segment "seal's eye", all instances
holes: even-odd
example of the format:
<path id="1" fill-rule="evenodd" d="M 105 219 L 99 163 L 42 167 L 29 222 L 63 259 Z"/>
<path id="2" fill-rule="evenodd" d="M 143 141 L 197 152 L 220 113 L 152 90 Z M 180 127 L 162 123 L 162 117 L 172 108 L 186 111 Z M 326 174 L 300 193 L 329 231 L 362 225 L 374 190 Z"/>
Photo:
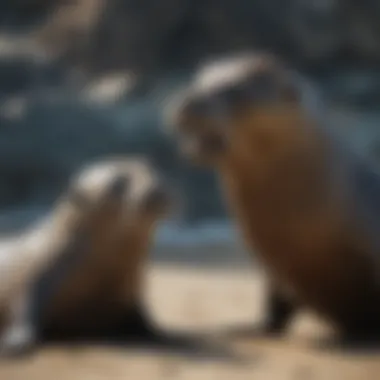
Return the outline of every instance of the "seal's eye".
<path id="1" fill-rule="evenodd" d="M 109 194 L 110 194 L 114 197 L 119 197 L 123 195 L 128 188 L 131 179 L 126 176 L 119 176 L 114 180 L 109 189 Z"/>
<path id="2" fill-rule="evenodd" d="M 219 90 L 217 97 L 220 102 L 224 102 L 227 104 L 235 104 L 244 100 L 246 96 L 246 92 L 244 88 L 243 87 L 231 86 L 232 87 L 228 87 L 221 89 L 223 90 Z"/>
<path id="3" fill-rule="evenodd" d="M 276 80 L 272 73 L 266 72 L 262 72 L 257 74 L 250 80 L 249 89 L 249 94 L 251 99 L 260 102 L 265 102 L 275 100 L 279 94 L 276 84 Z"/>

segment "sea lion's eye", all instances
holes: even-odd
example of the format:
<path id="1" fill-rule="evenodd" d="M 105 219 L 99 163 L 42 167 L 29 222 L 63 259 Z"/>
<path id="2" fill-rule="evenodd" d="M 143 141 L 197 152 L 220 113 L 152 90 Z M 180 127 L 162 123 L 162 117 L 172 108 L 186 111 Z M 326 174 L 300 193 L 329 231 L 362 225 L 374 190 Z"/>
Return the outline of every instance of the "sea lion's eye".
<path id="1" fill-rule="evenodd" d="M 244 100 L 245 94 L 245 93 L 244 89 L 236 86 L 232 86 L 234 87 L 228 87 L 222 90 L 218 95 L 219 100 L 226 102 L 228 104 L 232 103 L 233 104 L 242 100 Z"/>
<path id="2" fill-rule="evenodd" d="M 122 196 L 128 188 L 131 179 L 126 176 L 119 176 L 114 180 L 109 189 L 109 194 L 116 197 Z"/>

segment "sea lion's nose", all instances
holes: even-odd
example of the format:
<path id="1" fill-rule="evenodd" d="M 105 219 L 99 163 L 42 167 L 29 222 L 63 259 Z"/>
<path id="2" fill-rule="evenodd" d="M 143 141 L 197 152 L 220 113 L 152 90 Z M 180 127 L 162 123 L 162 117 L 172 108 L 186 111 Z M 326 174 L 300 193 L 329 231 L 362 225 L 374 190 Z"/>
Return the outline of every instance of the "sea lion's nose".
<path id="1" fill-rule="evenodd" d="M 159 186 L 158 186 L 149 191 L 149 192 L 147 196 L 146 201 L 145 203 L 148 210 L 157 210 L 162 208 L 166 208 L 170 203 L 171 198 L 168 191 L 165 187 Z"/>

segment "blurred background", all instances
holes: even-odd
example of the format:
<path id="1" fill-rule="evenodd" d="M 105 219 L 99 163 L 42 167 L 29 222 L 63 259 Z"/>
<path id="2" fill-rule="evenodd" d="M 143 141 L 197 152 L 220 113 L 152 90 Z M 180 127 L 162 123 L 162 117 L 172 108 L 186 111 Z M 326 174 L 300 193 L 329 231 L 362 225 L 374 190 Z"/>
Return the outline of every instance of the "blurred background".
<path id="1" fill-rule="evenodd" d="M 210 268 L 224 263 L 229 271 L 235 264 L 246 263 L 247 255 L 225 209 L 216 179 L 210 171 L 189 166 L 178 155 L 173 141 L 165 134 L 162 107 L 170 96 L 189 79 L 200 63 L 219 56 L 255 48 L 273 52 L 302 74 L 321 92 L 328 107 L 327 115 L 361 151 L 380 161 L 380 1 L 371 0 L 0 0 L 0 234 L 17 233 L 48 212 L 57 196 L 63 191 L 71 174 L 83 164 L 112 154 L 135 153 L 147 155 L 182 196 L 181 206 L 173 218 L 160 226 L 155 243 L 154 256 L 157 263 L 170 264 L 185 263 L 181 270 L 155 265 L 148 287 L 155 319 L 169 326 L 192 327 L 194 332 L 228 323 L 254 323 L 260 296 L 257 278 L 250 272 L 211 274 Z M 227 361 L 213 367 L 197 361 L 151 358 L 147 361 L 136 356 L 114 355 L 110 351 L 54 354 L 9 367 L 2 365 L 0 373 L 1 380 L 67 378 L 100 379 L 141 379 L 253 379 L 274 380 L 377 379 L 380 372 L 378 356 L 371 362 L 360 358 L 321 355 L 318 362 L 304 351 L 274 345 L 273 352 L 266 346 L 256 342 L 256 346 L 245 351 L 251 359 L 247 366 L 226 365 Z M 205 264 L 212 264 L 203 272 Z"/>
<path id="2" fill-rule="evenodd" d="M 162 103 L 180 86 L 187 81 L 198 64 L 221 55 L 256 48 L 272 51 L 302 73 L 320 89 L 329 105 L 329 115 L 359 147 L 375 157 L 380 154 L 379 129 L 380 72 L 378 65 L 380 58 L 380 2 L 371 0 L 97 0 L 2 0 L 0 7 L 0 233 L 24 227 L 48 210 L 55 198 L 62 190 L 70 174 L 83 163 L 115 153 L 140 153 L 148 155 L 182 195 L 183 200 L 180 211 L 171 225 L 162 226 L 158 235 L 158 244 L 180 243 L 184 245 L 201 241 L 230 241 L 234 238 L 213 173 L 189 166 L 178 157 L 174 144 L 163 132 Z M 185 253 L 175 253 L 173 258 L 184 258 Z"/>

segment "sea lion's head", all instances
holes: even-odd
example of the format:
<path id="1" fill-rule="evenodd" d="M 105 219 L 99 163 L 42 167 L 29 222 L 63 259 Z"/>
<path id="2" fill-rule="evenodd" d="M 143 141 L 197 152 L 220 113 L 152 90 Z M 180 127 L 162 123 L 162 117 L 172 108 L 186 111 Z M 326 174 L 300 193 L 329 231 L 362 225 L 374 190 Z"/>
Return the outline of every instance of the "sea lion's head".
<path id="1" fill-rule="evenodd" d="M 266 129 L 271 127 L 275 118 L 281 117 L 287 112 L 298 105 L 298 91 L 285 68 L 273 56 L 253 53 L 225 58 L 206 65 L 197 72 L 193 81 L 183 92 L 177 94 L 167 107 L 168 123 L 173 134 L 177 135 L 181 152 L 193 160 L 213 165 L 221 161 L 232 152 L 238 151 L 242 141 L 253 134 L 257 145 L 266 143 Z"/>
<path id="2" fill-rule="evenodd" d="M 69 200 L 82 216 L 92 220 L 101 219 L 103 224 L 111 223 L 116 220 L 120 220 L 124 224 L 125 220 L 133 224 L 137 224 L 155 220 L 165 216 L 172 207 L 172 195 L 167 184 L 153 165 L 145 157 L 111 157 L 89 165 L 81 171 L 73 181 L 68 196 Z"/>

